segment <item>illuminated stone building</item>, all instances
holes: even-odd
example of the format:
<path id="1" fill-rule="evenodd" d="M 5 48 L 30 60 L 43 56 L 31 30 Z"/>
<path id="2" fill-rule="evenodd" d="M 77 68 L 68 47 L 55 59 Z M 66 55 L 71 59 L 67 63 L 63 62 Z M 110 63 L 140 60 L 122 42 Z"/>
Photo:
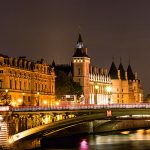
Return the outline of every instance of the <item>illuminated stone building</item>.
<path id="1" fill-rule="evenodd" d="M 36 106 L 47 106 L 53 104 L 55 100 L 55 74 L 53 69 L 42 59 L 39 61 L 35 62 L 27 60 L 26 57 L 13 58 L 0 54 L 0 94 L 1 99 L 0 103 L 1 105 L 6 104 L 6 101 L 12 105 L 18 106 L 19 105 L 25 105 L 31 106 L 29 105 Z"/>
<path id="2" fill-rule="evenodd" d="M 141 86 L 140 80 L 137 78 L 137 74 L 133 74 L 130 64 L 125 72 L 122 64 L 121 62 L 117 70 L 114 62 L 113 61 L 109 71 L 107 70 L 109 69 L 103 68 L 93 67 L 91 64 L 91 60 L 87 53 L 87 48 L 84 48 L 83 42 L 80 33 L 79 36 L 76 47 L 75 51 L 72 57 L 72 61 L 71 65 L 66 67 L 66 69 L 69 75 L 72 74 L 73 79 L 75 82 L 79 82 L 83 89 L 84 101 L 83 103 L 90 104 L 97 104 L 124 103 L 138 103 L 143 101 L 143 90 Z M 65 70 L 65 66 L 63 66 L 63 70 Z M 68 68 L 70 68 L 70 72 L 69 72 Z"/>
<path id="3" fill-rule="evenodd" d="M 117 68 L 114 62 L 115 61 L 113 61 L 110 68 L 109 72 L 110 78 L 111 76 L 112 88 L 112 99 L 114 103 L 139 103 L 143 102 L 143 90 L 140 81 L 137 76 L 137 73 L 134 74 L 132 70 L 130 63 L 127 68 L 127 71 L 125 71 L 123 66 L 120 60 L 120 64 L 118 68 L 117 70 Z"/>
<path id="4" fill-rule="evenodd" d="M 109 71 L 108 73 L 107 69 L 102 68 L 92 67 L 89 56 L 87 54 L 87 48 L 84 48 L 83 43 L 81 36 L 80 34 L 77 43 L 76 49 L 72 58 L 73 70 L 73 77 L 74 81 L 79 82 L 83 88 L 84 95 L 85 99 L 85 103 L 94 104 L 99 104 L 120 103 L 138 103 L 143 101 L 143 90 L 141 86 L 140 80 L 137 77 L 137 73 L 133 74 L 130 64 L 129 65 L 127 69 L 127 71 L 125 71 L 121 62 L 117 70 L 114 62 L 113 61 Z"/>

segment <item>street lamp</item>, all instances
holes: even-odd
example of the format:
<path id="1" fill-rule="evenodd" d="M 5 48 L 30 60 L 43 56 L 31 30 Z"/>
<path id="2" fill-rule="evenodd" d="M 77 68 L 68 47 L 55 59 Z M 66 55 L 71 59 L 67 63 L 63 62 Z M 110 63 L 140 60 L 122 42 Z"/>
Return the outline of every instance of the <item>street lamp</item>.
<path id="1" fill-rule="evenodd" d="M 98 98 L 98 95 L 99 85 L 95 85 L 96 94 L 95 99 L 95 104 L 99 103 L 97 102 Z"/>
<path id="2" fill-rule="evenodd" d="M 6 89 L 5 92 L 6 92 L 5 103 L 6 107 L 9 103 L 8 100 L 8 89 Z"/>
<path id="3" fill-rule="evenodd" d="M 37 92 L 38 98 L 37 102 L 37 106 L 39 106 L 39 94 L 41 93 Z"/>
<path id="4" fill-rule="evenodd" d="M 110 86 L 106 86 L 106 91 L 108 95 L 108 104 L 112 103 L 111 102 L 110 93 L 111 95 L 112 87 Z"/>

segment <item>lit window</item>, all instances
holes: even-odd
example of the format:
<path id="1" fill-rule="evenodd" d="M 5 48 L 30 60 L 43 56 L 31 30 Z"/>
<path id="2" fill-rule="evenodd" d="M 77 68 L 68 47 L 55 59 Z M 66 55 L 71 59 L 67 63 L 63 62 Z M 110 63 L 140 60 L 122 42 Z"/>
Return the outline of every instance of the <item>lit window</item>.
<path id="1" fill-rule="evenodd" d="M 20 91 L 21 89 L 21 80 L 20 82 Z"/>

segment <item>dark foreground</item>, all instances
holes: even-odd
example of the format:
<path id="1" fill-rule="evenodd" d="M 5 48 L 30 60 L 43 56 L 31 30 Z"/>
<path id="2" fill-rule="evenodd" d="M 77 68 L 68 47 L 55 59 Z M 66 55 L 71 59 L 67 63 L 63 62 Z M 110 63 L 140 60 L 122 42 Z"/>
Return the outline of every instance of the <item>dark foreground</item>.
<path id="1" fill-rule="evenodd" d="M 131 131 L 122 132 L 105 134 L 89 135 L 81 135 L 68 137 L 58 138 L 51 138 L 43 139 L 41 142 L 41 147 L 39 148 L 35 148 L 38 150 L 150 150 L 150 129 L 145 129 L 147 130 L 142 129 L 141 130 Z"/>

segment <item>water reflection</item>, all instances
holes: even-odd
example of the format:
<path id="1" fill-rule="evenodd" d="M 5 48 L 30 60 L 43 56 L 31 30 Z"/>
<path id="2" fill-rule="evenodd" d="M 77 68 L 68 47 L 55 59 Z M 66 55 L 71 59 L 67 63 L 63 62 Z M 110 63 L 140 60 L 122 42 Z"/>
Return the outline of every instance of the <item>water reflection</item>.
<path id="1" fill-rule="evenodd" d="M 80 150 L 88 150 L 88 144 L 86 140 L 87 139 L 83 139 L 80 143 Z"/>
<path id="2" fill-rule="evenodd" d="M 150 140 L 150 129 L 146 130 L 142 129 L 134 131 L 126 131 L 114 133 L 107 134 L 91 135 L 84 135 L 72 136 L 68 138 L 52 139 L 44 139 L 42 142 L 42 149 L 55 150 L 53 149 L 70 150 L 113 150 L 128 149 L 133 150 L 131 149 L 142 150 L 149 150 Z"/>

